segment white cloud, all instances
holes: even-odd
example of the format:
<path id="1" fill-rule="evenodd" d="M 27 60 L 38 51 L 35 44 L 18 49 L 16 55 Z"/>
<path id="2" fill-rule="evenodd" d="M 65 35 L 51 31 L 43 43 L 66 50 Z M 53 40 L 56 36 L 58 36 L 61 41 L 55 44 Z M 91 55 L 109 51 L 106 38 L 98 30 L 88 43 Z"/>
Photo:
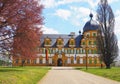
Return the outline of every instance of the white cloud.
<path id="1" fill-rule="evenodd" d="M 88 3 L 91 7 L 93 10 L 95 8 L 100 1 L 101 0 L 42 0 L 39 2 L 45 6 L 45 8 L 50 8 L 58 6 L 63 5 L 74 3 L 79 3 L 84 2 Z M 119 1 L 120 0 L 108 0 L 108 3 L 111 4 Z"/>
<path id="2" fill-rule="evenodd" d="M 44 26 L 42 28 L 43 34 L 58 34 L 60 33 L 56 30 L 52 28 L 48 28 Z"/>
<path id="3" fill-rule="evenodd" d="M 69 20 L 67 19 L 71 16 L 71 12 L 69 10 L 59 9 L 58 9 L 55 14 L 56 15 L 66 20 Z"/>
<path id="4" fill-rule="evenodd" d="M 108 0 L 108 3 L 114 3 L 120 1 L 118 0 Z"/>
<path id="5" fill-rule="evenodd" d="M 62 0 L 57 2 L 56 1 L 57 5 L 62 5 L 74 3 L 86 2 L 87 3 L 93 8 L 96 6 L 97 6 L 97 5 L 99 1 L 99 0 L 94 1 L 96 0 Z"/>
<path id="6" fill-rule="evenodd" d="M 86 0 L 86 1 L 91 7 L 93 9 L 97 6 L 100 0 Z"/>
<path id="7" fill-rule="evenodd" d="M 84 26 L 85 23 L 89 20 L 90 20 L 89 15 L 91 11 L 89 8 L 83 7 L 77 7 L 73 6 L 75 7 L 71 6 L 70 9 L 72 12 L 75 12 L 73 13 L 72 14 L 71 21 L 73 25 L 79 26 L 80 27 L 82 25 Z M 97 12 L 93 11 L 92 12 L 94 16 L 93 19 L 95 20 L 96 13 Z M 84 21 L 82 23 L 84 22 L 84 24 L 82 24 L 81 25 L 81 21 Z"/>
<path id="8" fill-rule="evenodd" d="M 49 8 L 57 6 L 56 5 L 56 1 L 54 0 L 42 0 L 39 2 L 45 6 L 45 8 Z"/>
<path id="9" fill-rule="evenodd" d="M 87 2 L 85 3 L 91 4 L 89 5 L 93 8 L 98 4 L 96 3 L 100 0 L 93 1 L 95 0 L 88 1 L 90 0 L 58 0 L 60 1 L 54 0 L 42 0 L 39 2 L 45 6 L 45 8 L 50 8 L 58 6 L 63 5 L 74 3 Z"/>
<path id="10" fill-rule="evenodd" d="M 74 7 L 72 6 L 70 7 L 72 11 L 75 11 L 73 12 L 79 14 L 79 17 L 83 17 L 84 16 L 89 15 L 90 11 L 90 9 L 89 8 L 81 7 Z M 78 16 L 77 15 L 77 17 L 78 17 Z"/>
<path id="11" fill-rule="evenodd" d="M 58 1 L 57 4 L 60 5 L 71 4 L 69 3 L 81 2 L 83 0 L 60 0 L 62 1 Z"/>
<path id="12" fill-rule="evenodd" d="M 120 36 L 120 10 L 117 10 L 115 13 L 115 23 L 116 21 L 115 26 L 115 33 Z"/>

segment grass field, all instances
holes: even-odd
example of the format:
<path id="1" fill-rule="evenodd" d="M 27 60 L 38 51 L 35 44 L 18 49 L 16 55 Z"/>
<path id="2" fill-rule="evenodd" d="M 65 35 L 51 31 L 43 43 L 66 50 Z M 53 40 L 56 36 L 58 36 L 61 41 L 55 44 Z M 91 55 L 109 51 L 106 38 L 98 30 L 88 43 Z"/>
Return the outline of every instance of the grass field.
<path id="1" fill-rule="evenodd" d="M 0 67 L 0 84 L 37 84 L 38 81 L 47 73 L 50 68 L 44 67 Z"/>
<path id="2" fill-rule="evenodd" d="M 84 68 L 75 68 L 79 70 L 80 70 L 91 73 L 97 75 L 107 78 L 118 81 L 120 82 L 120 67 L 112 67 L 111 69 L 107 69 L 103 68 L 104 69 L 96 68 L 88 68 L 88 70 L 87 70 Z"/>

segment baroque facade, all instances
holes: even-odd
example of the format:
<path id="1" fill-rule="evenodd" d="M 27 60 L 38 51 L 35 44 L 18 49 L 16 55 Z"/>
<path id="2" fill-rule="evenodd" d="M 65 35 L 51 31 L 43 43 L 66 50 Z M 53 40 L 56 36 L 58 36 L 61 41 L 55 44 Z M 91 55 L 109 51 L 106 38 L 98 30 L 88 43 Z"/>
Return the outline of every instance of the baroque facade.
<path id="1" fill-rule="evenodd" d="M 43 34 L 41 38 L 40 37 L 41 44 L 39 50 L 38 57 L 35 59 L 34 60 L 30 59 L 25 60 L 25 65 L 30 66 L 30 65 L 35 66 L 68 66 L 86 66 L 86 63 L 89 66 L 99 66 L 101 65 L 101 61 L 99 60 L 99 56 L 98 51 L 96 45 L 96 41 L 98 25 L 92 18 L 93 16 L 94 15 L 90 14 L 90 19 L 85 25 L 83 29 L 83 33 L 81 34 L 80 30 L 79 33 L 79 35 L 77 35 L 73 32 L 72 31 L 69 35 L 63 34 Z M 21 65 L 22 60 L 20 59 L 13 59 L 13 64 L 14 66 L 19 65 Z M 47 57 L 46 59 L 46 55 L 47 53 Z"/>

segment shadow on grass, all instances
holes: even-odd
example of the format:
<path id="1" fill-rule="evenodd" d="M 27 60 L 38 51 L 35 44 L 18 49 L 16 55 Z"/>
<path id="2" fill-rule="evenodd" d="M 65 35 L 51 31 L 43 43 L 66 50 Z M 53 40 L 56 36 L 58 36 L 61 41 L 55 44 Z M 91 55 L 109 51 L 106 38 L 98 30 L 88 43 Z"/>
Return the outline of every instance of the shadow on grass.
<path id="1" fill-rule="evenodd" d="M 0 69 L 0 72 L 12 72 L 10 71 L 15 72 L 13 71 L 21 72 L 25 70 L 21 70 L 9 69 Z"/>
<path id="2" fill-rule="evenodd" d="M 84 69 L 80 67 L 79 67 L 74 69 L 79 70 Z"/>

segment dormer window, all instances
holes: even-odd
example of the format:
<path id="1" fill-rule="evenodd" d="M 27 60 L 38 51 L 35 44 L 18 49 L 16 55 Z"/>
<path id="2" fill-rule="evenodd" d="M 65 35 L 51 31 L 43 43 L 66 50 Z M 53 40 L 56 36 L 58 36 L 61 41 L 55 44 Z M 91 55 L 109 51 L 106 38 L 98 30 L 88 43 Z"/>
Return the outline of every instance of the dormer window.
<path id="1" fill-rule="evenodd" d="M 51 45 L 51 39 L 47 37 L 46 39 L 45 37 L 44 43 L 45 48 L 46 47 L 50 47 Z"/>
<path id="2" fill-rule="evenodd" d="M 62 41 L 58 41 L 57 45 L 62 45 Z"/>
<path id="3" fill-rule="evenodd" d="M 75 47 L 75 39 L 73 38 L 72 37 L 69 41 L 69 47 Z"/>
<path id="4" fill-rule="evenodd" d="M 63 42 L 64 42 L 62 38 L 60 36 L 57 40 L 57 47 L 63 47 Z"/>

